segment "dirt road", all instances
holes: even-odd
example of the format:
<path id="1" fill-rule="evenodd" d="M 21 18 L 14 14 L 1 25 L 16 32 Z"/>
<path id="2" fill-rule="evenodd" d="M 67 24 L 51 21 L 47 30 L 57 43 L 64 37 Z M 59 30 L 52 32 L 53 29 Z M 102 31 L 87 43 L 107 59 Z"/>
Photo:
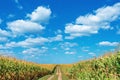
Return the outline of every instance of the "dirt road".
<path id="1" fill-rule="evenodd" d="M 57 66 L 56 70 L 56 74 L 53 75 L 48 78 L 47 80 L 54 80 L 55 75 L 59 76 L 58 77 L 58 79 L 56 80 L 62 80 L 62 74 L 59 66 L 58 68 Z"/>
<path id="2" fill-rule="evenodd" d="M 61 71 L 59 66 L 58 68 L 58 80 L 62 80 L 62 76 Z"/>
<path id="3" fill-rule="evenodd" d="M 50 76 L 47 80 L 51 80 L 55 77 L 54 76 L 55 75 Z"/>

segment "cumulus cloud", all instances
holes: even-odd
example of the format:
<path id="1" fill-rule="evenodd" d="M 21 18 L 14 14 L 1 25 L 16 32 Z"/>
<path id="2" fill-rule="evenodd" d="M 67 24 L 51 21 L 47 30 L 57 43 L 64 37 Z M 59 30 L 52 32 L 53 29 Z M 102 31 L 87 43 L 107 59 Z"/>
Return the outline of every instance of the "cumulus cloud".
<path id="1" fill-rule="evenodd" d="M 103 41 L 98 43 L 100 44 L 98 45 L 103 46 L 116 46 L 120 43 L 118 42 L 111 42 L 107 41 Z"/>
<path id="2" fill-rule="evenodd" d="M 88 54 L 92 56 L 93 56 L 97 55 L 93 52 L 89 52 Z"/>
<path id="3" fill-rule="evenodd" d="M 64 53 L 67 54 L 72 54 L 70 55 L 75 54 L 75 52 L 71 52 L 67 51 L 67 52 Z"/>
<path id="4" fill-rule="evenodd" d="M 31 14 L 27 14 L 27 17 L 29 17 L 31 21 L 37 22 L 40 23 L 46 23 L 49 19 L 52 12 L 51 12 L 50 8 L 42 7 L 44 6 L 38 6 L 40 7 L 36 7 L 38 8 L 34 10 Z"/>
<path id="5" fill-rule="evenodd" d="M 82 58 L 84 56 L 78 56 L 78 58 Z"/>
<path id="6" fill-rule="evenodd" d="M 41 49 L 48 50 L 48 47 L 43 46 L 42 48 L 41 46 Z"/>
<path id="7" fill-rule="evenodd" d="M 47 51 L 47 49 L 43 49 L 35 48 L 29 48 L 31 49 L 27 49 L 21 52 L 24 54 L 39 54 L 43 53 Z"/>
<path id="8" fill-rule="evenodd" d="M 35 33 L 40 32 L 45 28 L 43 26 L 34 22 L 23 20 L 18 20 L 11 22 L 7 23 L 8 27 L 8 29 L 10 29 L 13 33 L 18 34 L 31 33 Z"/>
<path id="9" fill-rule="evenodd" d="M 66 47 L 68 48 L 65 48 L 66 51 L 70 50 L 70 48 Z"/>
<path id="10" fill-rule="evenodd" d="M 79 25 L 67 24 L 67 26 L 65 28 L 65 33 L 71 34 L 70 35 L 70 37 L 66 37 L 66 39 L 72 39 L 79 36 L 89 36 L 90 34 L 94 34 L 98 33 L 98 29 L 97 31 L 96 27 L 92 26 L 83 25 Z"/>
<path id="11" fill-rule="evenodd" d="M 46 28 L 42 25 L 42 23 L 46 23 L 49 19 L 51 14 L 52 13 L 50 9 L 42 6 L 39 6 L 38 8 L 34 10 L 31 14 L 27 14 L 27 18 L 28 17 L 30 18 L 26 20 L 20 19 L 21 20 L 17 20 L 10 22 L 7 23 L 8 29 L 12 31 L 14 34 L 18 35 L 19 33 L 19 35 L 27 33 L 36 33 L 40 32 L 44 29 Z M 18 0 L 16 0 L 16 3 L 18 3 Z"/>
<path id="12" fill-rule="evenodd" d="M 83 47 L 80 49 L 84 52 L 88 52 L 89 51 L 89 47 Z"/>
<path id="13" fill-rule="evenodd" d="M 63 49 L 70 47 L 74 47 L 79 45 L 77 43 L 69 42 L 65 42 L 63 43 L 58 44 L 62 47 L 60 48 L 65 48 Z"/>
<path id="14" fill-rule="evenodd" d="M 56 32 L 55 30 L 55 34 L 61 34 L 62 32 L 59 28 Z"/>
<path id="15" fill-rule="evenodd" d="M 15 55 L 13 51 L 7 50 L 0 50 L 0 55 L 5 56 L 10 56 L 8 57 L 12 56 L 10 57 L 15 57 Z"/>
<path id="16" fill-rule="evenodd" d="M 91 35 L 92 34 L 96 34 L 98 33 L 100 29 L 105 29 L 103 30 L 109 29 L 113 29 L 111 26 L 111 22 L 115 21 L 115 20 L 119 19 L 120 15 L 120 3 L 116 3 L 116 4 L 112 6 L 108 6 L 100 8 L 93 12 L 93 14 L 88 14 L 84 16 L 80 16 L 76 19 L 75 24 L 72 23 L 66 24 L 65 29 L 65 33 L 69 34 L 71 36 L 67 36 L 66 39 L 72 39 L 76 37 L 87 36 Z"/>
<path id="17" fill-rule="evenodd" d="M 47 38 L 39 37 L 35 38 L 27 38 L 26 40 L 18 42 L 11 42 L 6 44 L 7 47 L 28 47 L 39 46 L 49 41 Z"/>
<path id="18" fill-rule="evenodd" d="M 2 49 L 6 49 L 4 46 L 0 44 L 0 51 Z"/>
<path id="19" fill-rule="evenodd" d="M 79 45 L 78 44 L 73 42 L 63 42 L 59 43 L 60 48 L 65 51 L 75 50 L 74 49 L 75 47 Z"/>
<path id="20" fill-rule="evenodd" d="M 0 37 L 10 37 L 11 35 L 11 33 L 5 30 L 0 29 Z"/>
<path id="21" fill-rule="evenodd" d="M 46 38 L 42 37 L 30 38 L 30 37 L 22 41 L 16 42 L 12 42 L 8 43 L 7 42 L 5 46 L 9 48 L 16 47 L 23 47 L 28 48 L 38 46 L 44 45 L 42 44 L 46 43 L 50 42 L 48 43 L 56 41 L 61 41 L 62 40 L 61 36 L 58 35 L 55 37 Z M 44 48 L 44 47 L 43 46 L 43 48 Z"/>
<path id="22" fill-rule="evenodd" d="M 8 38 L 6 37 L 0 37 L 0 43 L 3 42 L 9 41 L 8 40 Z"/>
<path id="23" fill-rule="evenodd" d="M 51 42 L 56 41 L 62 41 L 63 40 L 63 36 L 61 35 L 57 35 L 57 36 L 49 38 L 49 39 Z"/>
<path id="24" fill-rule="evenodd" d="M 51 49 L 56 50 L 59 48 L 55 47 Z"/>

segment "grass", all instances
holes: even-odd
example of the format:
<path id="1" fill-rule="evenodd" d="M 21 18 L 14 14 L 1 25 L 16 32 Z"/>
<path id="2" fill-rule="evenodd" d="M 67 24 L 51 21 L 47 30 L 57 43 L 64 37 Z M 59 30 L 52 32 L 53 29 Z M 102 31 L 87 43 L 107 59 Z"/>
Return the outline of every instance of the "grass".
<path id="1" fill-rule="evenodd" d="M 56 75 L 56 71 L 57 65 L 54 65 L 54 69 L 53 67 L 52 70 L 50 74 L 42 77 L 42 78 L 37 79 L 39 80 L 46 80 L 53 75 Z M 55 76 L 54 76 L 55 78 L 57 77 Z"/>
<path id="2" fill-rule="evenodd" d="M 69 79 L 63 72 L 62 75 L 62 80 L 69 80 Z"/>
<path id="3" fill-rule="evenodd" d="M 65 80 L 69 80 L 68 75 L 69 74 L 68 71 L 72 68 L 73 64 L 62 64 L 61 63 L 60 68 L 62 75 L 62 79 Z"/>
<path id="4" fill-rule="evenodd" d="M 43 77 L 37 80 L 46 80 L 52 75 L 47 75 Z"/>
<path id="5" fill-rule="evenodd" d="M 53 79 L 51 80 L 58 80 L 58 75 L 55 74 Z"/>

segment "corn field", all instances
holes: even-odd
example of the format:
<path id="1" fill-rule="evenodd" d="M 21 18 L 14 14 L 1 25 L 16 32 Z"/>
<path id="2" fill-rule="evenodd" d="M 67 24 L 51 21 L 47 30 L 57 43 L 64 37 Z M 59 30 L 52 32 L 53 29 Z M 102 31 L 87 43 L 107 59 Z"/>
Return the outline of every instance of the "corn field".
<path id="1" fill-rule="evenodd" d="M 67 80 L 67 77 L 69 78 L 68 80 L 120 80 L 120 52 L 118 52 L 113 54 L 104 56 L 99 58 L 93 59 L 86 61 L 82 61 L 78 63 L 74 64 L 62 64 L 60 65 L 62 73 L 62 75 L 68 76 L 65 78 Z M 21 61 L 23 60 L 18 60 L 14 58 L 4 57 L 0 57 L 0 80 L 37 80 L 42 77 L 50 74 L 54 73 L 56 65 L 52 64 L 37 64 L 29 62 Z"/>
<path id="2" fill-rule="evenodd" d="M 73 80 L 120 80 L 120 52 L 116 53 L 118 54 L 113 54 L 109 56 L 102 57 L 97 59 L 90 60 L 82 62 L 79 63 L 73 66 L 69 71 L 69 78 Z"/>
<path id="3" fill-rule="evenodd" d="M 39 78 L 51 73 L 52 68 L 54 68 L 54 67 L 53 65 L 43 65 L 43 66 L 33 63 L 23 61 L 17 60 L 13 58 L 4 57 L 0 57 L 0 80 L 37 80 Z M 48 68 L 48 69 L 46 68 L 47 66 Z M 43 67 L 45 66 L 45 68 Z"/>

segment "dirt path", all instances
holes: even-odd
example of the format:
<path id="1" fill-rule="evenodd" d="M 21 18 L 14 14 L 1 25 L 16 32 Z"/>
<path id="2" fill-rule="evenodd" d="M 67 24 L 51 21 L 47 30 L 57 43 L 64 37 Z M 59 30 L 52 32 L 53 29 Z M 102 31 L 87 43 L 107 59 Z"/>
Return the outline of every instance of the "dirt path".
<path id="1" fill-rule="evenodd" d="M 55 77 L 54 76 L 55 75 L 50 76 L 47 80 L 51 80 Z"/>
<path id="2" fill-rule="evenodd" d="M 56 70 L 56 75 L 58 76 L 58 80 L 62 80 L 62 76 L 61 72 L 60 67 L 57 67 Z M 53 75 L 51 76 L 46 80 L 52 80 L 53 79 L 55 75 Z"/>
<path id="3" fill-rule="evenodd" d="M 58 80 L 62 80 L 62 76 L 60 68 L 58 68 Z"/>

